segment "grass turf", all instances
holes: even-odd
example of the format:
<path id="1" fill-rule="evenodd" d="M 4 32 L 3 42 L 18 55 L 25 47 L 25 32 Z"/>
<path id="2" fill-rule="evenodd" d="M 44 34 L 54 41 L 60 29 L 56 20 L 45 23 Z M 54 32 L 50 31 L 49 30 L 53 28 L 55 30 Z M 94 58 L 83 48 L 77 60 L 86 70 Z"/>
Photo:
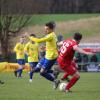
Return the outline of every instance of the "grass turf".
<path id="1" fill-rule="evenodd" d="M 64 37 L 64 39 L 68 37 L 71 37 L 72 36 L 74 32 L 81 32 L 83 35 L 83 37 L 92 37 L 96 36 L 99 37 L 100 35 L 100 30 L 99 25 L 100 27 L 100 21 L 97 20 L 96 22 L 96 18 L 100 16 L 100 14 L 39 14 L 37 15 L 32 15 L 32 16 L 28 24 L 26 25 L 29 26 L 33 26 L 32 28 L 34 28 L 33 31 L 36 33 L 39 33 L 43 31 L 43 30 L 40 29 L 41 25 L 43 25 L 47 22 L 52 21 L 54 21 L 60 25 L 60 28 L 57 27 L 56 30 L 56 34 L 62 33 Z M 34 25 L 39 26 L 36 29 L 33 27 L 36 26 Z M 88 20 L 92 18 L 93 18 L 95 19 L 93 20 Z M 84 23 L 84 19 L 86 20 Z M 69 24 L 69 25 L 67 24 L 68 22 Z M 39 34 L 40 36 L 42 35 L 40 34 Z M 64 26 L 63 24 L 64 22 Z M 87 24 L 87 28 L 86 26 Z M 70 28 L 67 28 L 68 27 Z"/>
<path id="2" fill-rule="evenodd" d="M 93 14 L 40 14 L 36 15 L 38 14 L 32 15 L 32 16 L 28 24 L 30 26 L 31 25 L 35 25 L 40 24 L 38 25 L 44 24 L 50 21 L 54 21 L 58 22 L 65 21 L 73 21 L 81 19 L 89 18 L 96 17 L 100 16 L 100 14 L 99 13 L 95 14 L 97 13 Z"/>
<path id="3" fill-rule="evenodd" d="M 68 93 L 66 94 L 62 92 L 61 92 L 57 89 L 58 90 L 53 90 L 52 87 L 52 83 L 39 76 L 39 74 L 35 74 L 34 78 L 33 83 L 30 84 L 28 81 L 28 73 L 23 73 L 23 77 L 22 79 L 18 79 L 13 76 L 13 73 L 0 73 L 0 79 L 5 81 L 5 84 L 3 85 L 0 84 L 0 100 L 100 100 L 100 73 L 81 73 L 81 77 L 77 84 L 72 88 L 73 93 Z"/>

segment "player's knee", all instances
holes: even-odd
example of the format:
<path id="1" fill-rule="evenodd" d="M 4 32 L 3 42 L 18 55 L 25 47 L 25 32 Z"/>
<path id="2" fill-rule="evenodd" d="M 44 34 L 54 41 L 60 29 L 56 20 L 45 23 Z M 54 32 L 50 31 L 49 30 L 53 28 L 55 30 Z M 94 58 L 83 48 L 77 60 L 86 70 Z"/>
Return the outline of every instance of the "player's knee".
<path id="1" fill-rule="evenodd" d="M 76 72 L 74 75 L 75 77 L 80 78 L 80 76 L 79 72 Z"/>
<path id="2" fill-rule="evenodd" d="M 31 68 L 31 72 L 34 72 L 33 68 L 32 70 Z"/>
<path id="3" fill-rule="evenodd" d="M 30 67 L 30 71 L 33 71 L 35 69 L 31 68 Z"/>
<path id="4" fill-rule="evenodd" d="M 42 67 L 41 63 L 39 63 L 35 66 L 38 68 L 41 68 Z"/>
<path id="5" fill-rule="evenodd" d="M 45 76 L 45 72 L 40 72 L 41 77 L 42 76 Z"/>
<path id="6" fill-rule="evenodd" d="M 79 79 L 80 77 L 80 75 L 75 76 Z"/>
<path id="7" fill-rule="evenodd" d="M 40 73 L 44 73 L 44 69 L 42 68 L 41 67 Z"/>
<path id="8" fill-rule="evenodd" d="M 80 77 L 80 74 L 78 74 L 80 73 L 76 74 L 76 76 L 79 80 Z"/>

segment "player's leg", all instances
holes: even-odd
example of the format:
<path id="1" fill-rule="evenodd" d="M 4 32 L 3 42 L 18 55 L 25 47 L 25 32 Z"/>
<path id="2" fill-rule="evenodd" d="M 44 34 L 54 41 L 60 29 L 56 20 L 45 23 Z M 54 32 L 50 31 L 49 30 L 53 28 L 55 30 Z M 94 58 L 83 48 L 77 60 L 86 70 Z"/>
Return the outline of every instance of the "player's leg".
<path id="1" fill-rule="evenodd" d="M 41 68 L 40 73 L 40 75 L 47 79 L 47 80 L 54 81 L 54 75 L 52 73 L 48 73 L 44 68 Z"/>
<path id="2" fill-rule="evenodd" d="M 41 76 L 45 77 L 46 79 L 52 81 L 54 84 L 54 88 L 56 89 L 59 83 L 59 81 L 55 79 L 55 77 L 52 70 L 51 69 L 51 68 L 55 62 L 56 60 L 57 59 L 52 60 L 48 60 L 46 58 L 40 72 Z"/>
<path id="3" fill-rule="evenodd" d="M 48 73 L 45 69 L 41 68 L 40 75 L 44 77 L 48 80 L 53 82 L 53 87 L 55 90 L 58 86 L 60 82 L 59 80 L 55 79 L 55 77 L 53 73 L 49 72 Z"/>
<path id="4" fill-rule="evenodd" d="M 17 77 L 17 73 L 18 73 L 18 77 L 21 77 L 23 69 L 24 69 L 25 64 L 25 60 L 24 59 L 20 59 L 18 60 L 19 68 L 18 69 L 14 71 L 16 77 Z"/>
<path id="5" fill-rule="evenodd" d="M 34 67 L 34 72 L 39 72 L 43 64 L 44 64 L 45 58 L 42 58 L 37 64 L 35 68 Z"/>
<path id="6" fill-rule="evenodd" d="M 65 81 L 69 82 L 71 80 L 67 77 L 70 75 L 66 72 L 67 73 L 64 73 L 63 77 L 60 79 L 63 81 L 67 80 Z"/>
<path id="7" fill-rule="evenodd" d="M 80 77 L 79 72 L 76 72 L 73 76 L 70 81 L 66 87 L 66 91 L 67 89 L 69 91 L 72 86 L 78 81 Z"/>
<path id="8" fill-rule="evenodd" d="M 21 77 L 23 70 L 25 66 L 25 60 L 23 58 L 20 64 L 20 68 L 18 77 Z"/>
<path id="9" fill-rule="evenodd" d="M 68 74 L 73 76 L 72 77 L 66 87 L 66 92 L 70 90 L 71 87 L 77 82 L 80 77 L 80 75 L 77 69 L 71 65 L 69 68 L 68 66 L 67 73 L 70 73 Z"/>
<path id="10" fill-rule="evenodd" d="M 68 78 L 69 74 L 67 73 L 59 67 L 59 64 L 58 66 L 54 66 L 54 70 L 53 68 L 54 72 L 54 75 L 57 80 L 58 76 L 60 73 L 64 73 L 63 77 L 61 79 L 63 82 L 65 80 L 69 82 L 71 80 Z"/>
<path id="11" fill-rule="evenodd" d="M 22 77 L 22 73 L 25 66 L 26 65 L 20 65 L 20 67 L 17 72 L 19 73 L 18 76 L 19 78 Z"/>
<path id="12" fill-rule="evenodd" d="M 56 75 L 58 78 L 59 73 L 64 72 L 65 73 L 61 79 L 63 82 L 65 80 L 69 82 L 70 80 L 68 77 L 69 75 L 66 70 L 65 67 L 66 69 L 67 64 L 66 64 L 59 58 L 57 59 L 58 65 L 58 66 L 54 68 L 55 72 L 57 72 L 58 75 Z"/>
<path id="13" fill-rule="evenodd" d="M 56 79 L 57 79 L 60 73 L 63 72 L 60 68 L 60 67 L 56 65 L 56 66 L 53 67 L 53 72 Z"/>
<path id="14" fill-rule="evenodd" d="M 31 62 L 29 63 L 30 67 L 30 72 L 29 76 L 30 76 L 29 82 L 32 82 L 33 75 L 34 71 L 34 69 L 36 66 L 38 62 Z"/>
<path id="15" fill-rule="evenodd" d="M 70 80 L 71 79 L 67 76 L 69 76 L 69 72 L 68 74 L 67 71 L 66 72 L 61 79 L 62 80 L 66 80 L 68 83 Z M 74 60 L 73 60 L 71 64 L 71 65 L 77 69 L 78 68 L 77 65 Z M 65 68 L 65 70 L 66 70 L 66 69 Z"/>
<path id="16" fill-rule="evenodd" d="M 44 63 L 44 60 L 46 59 L 42 58 L 39 62 L 33 62 L 29 63 L 30 65 L 30 75 L 29 73 L 30 77 L 29 82 L 33 82 L 32 81 L 33 74 L 40 71 L 41 67 Z"/>
<path id="17" fill-rule="evenodd" d="M 40 72 L 41 76 L 42 76 L 51 81 L 54 81 L 54 76 L 52 72 L 54 72 L 50 70 L 54 63 L 55 63 L 56 59 L 52 60 L 44 59 L 44 62 L 41 68 Z"/>

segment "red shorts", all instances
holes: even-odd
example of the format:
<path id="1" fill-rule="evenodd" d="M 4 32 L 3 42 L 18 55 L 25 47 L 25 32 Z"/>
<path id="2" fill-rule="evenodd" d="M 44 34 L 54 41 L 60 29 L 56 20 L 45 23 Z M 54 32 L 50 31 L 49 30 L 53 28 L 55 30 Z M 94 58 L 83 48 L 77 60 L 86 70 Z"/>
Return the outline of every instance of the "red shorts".
<path id="1" fill-rule="evenodd" d="M 77 72 L 76 63 L 73 61 L 69 62 L 71 63 L 66 63 L 62 61 L 62 60 L 58 58 L 57 60 L 60 67 L 63 71 L 69 73 L 67 74 L 72 75 L 76 73 Z"/>

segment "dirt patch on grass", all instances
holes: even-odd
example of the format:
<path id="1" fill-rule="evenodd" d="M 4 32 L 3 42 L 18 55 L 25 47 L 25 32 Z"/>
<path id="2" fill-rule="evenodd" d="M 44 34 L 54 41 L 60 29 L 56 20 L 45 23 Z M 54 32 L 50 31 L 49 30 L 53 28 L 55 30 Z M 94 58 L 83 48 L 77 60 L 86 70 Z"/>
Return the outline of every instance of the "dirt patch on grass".
<path id="1" fill-rule="evenodd" d="M 56 30 L 55 30 L 57 34 L 62 33 L 64 35 L 66 39 L 67 35 L 65 36 L 66 35 L 64 34 L 68 34 L 76 32 L 81 32 L 83 34 L 83 38 L 82 42 L 100 42 L 100 17 L 93 17 L 95 18 L 79 19 L 81 20 L 71 21 L 57 22 L 56 23 Z M 26 31 L 30 33 L 34 33 L 37 34 L 38 37 L 40 37 L 44 35 L 43 32 L 44 34 L 44 26 L 42 25 L 36 25 L 34 26 L 28 27 L 23 29 L 24 33 Z"/>
<path id="2" fill-rule="evenodd" d="M 72 21 L 62 22 L 57 23 L 57 27 L 60 31 L 60 29 L 67 30 L 67 32 L 72 31 L 70 30 L 75 30 L 79 29 L 77 30 L 82 29 L 87 29 L 88 27 L 88 29 L 98 25 L 100 25 L 100 17 L 95 17 L 97 18 L 84 19 L 80 20 L 82 19 L 76 21 Z"/>

